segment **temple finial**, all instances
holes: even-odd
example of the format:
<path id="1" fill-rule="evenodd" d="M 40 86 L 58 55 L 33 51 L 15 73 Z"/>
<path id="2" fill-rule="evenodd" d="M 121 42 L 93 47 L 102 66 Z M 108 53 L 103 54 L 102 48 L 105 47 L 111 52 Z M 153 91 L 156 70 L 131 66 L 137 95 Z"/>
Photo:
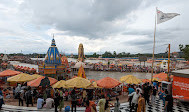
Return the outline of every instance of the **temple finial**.
<path id="1" fill-rule="evenodd" d="M 54 33 L 52 34 L 53 36 L 53 40 L 54 38 Z"/>
<path id="2" fill-rule="evenodd" d="M 52 46 L 56 46 L 54 37 L 54 33 L 53 36 L 51 47 Z"/>

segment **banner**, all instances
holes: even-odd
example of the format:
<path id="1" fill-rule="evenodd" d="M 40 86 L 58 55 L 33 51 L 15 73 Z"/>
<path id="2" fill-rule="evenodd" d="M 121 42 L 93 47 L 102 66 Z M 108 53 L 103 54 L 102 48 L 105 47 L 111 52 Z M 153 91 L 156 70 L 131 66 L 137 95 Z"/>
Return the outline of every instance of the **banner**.
<path id="1" fill-rule="evenodd" d="M 173 92 L 173 97 L 180 99 L 189 100 L 189 78 L 180 77 L 176 76 L 174 76 L 173 79 L 173 86 L 172 84 L 173 90 L 172 88 Z"/>

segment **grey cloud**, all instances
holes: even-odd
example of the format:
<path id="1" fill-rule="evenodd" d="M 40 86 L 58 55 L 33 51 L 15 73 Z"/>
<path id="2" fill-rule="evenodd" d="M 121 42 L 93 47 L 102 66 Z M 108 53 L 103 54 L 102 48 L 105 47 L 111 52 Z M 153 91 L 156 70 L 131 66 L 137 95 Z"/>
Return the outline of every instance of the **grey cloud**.
<path id="1" fill-rule="evenodd" d="M 67 34 L 72 35 L 80 35 L 85 36 L 91 38 L 97 38 L 101 37 L 101 38 L 114 33 L 119 32 L 121 29 L 113 27 L 113 21 L 120 20 L 126 17 L 126 15 L 130 13 L 131 11 L 136 10 L 138 6 L 140 6 L 143 1 L 144 0 L 84 0 L 80 1 L 74 0 L 57 0 L 52 2 L 51 0 L 26 0 L 22 5 L 20 9 L 29 14 L 32 14 L 31 18 L 32 22 L 34 22 L 38 25 L 48 25 L 52 26 L 52 25 L 59 30 L 69 31 L 67 33 Z"/>

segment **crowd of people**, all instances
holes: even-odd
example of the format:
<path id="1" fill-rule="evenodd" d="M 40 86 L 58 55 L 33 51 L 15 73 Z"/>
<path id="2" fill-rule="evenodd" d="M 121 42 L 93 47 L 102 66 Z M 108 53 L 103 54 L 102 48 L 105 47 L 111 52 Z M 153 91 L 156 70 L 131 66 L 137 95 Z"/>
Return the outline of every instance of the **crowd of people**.
<path id="1" fill-rule="evenodd" d="M 152 68 L 151 66 L 143 66 L 131 64 L 127 65 L 129 64 L 122 64 L 124 65 L 118 64 L 103 65 L 102 63 L 93 63 L 91 64 L 87 63 L 87 66 L 89 66 L 90 70 L 97 71 L 110 71 L 125 72 L 144 72 L 146 73 L 151 72 Z M 154 66 L 154 71 L 158 73 L 163 72 L 164 70 L 157 66 L 155 68 Z"/>
<path id="2" fill-rule="evenodd" d="M 123 85 L 113 89 L 77 89 L 79 88 L 67 89 L 62 88 L 58 89 L 55 89 L 49 86 L 50 87 L 44 88 L 33 88 L 24 85 L 18 84 L 16 88 L 13 88 L 13 98 L 18 99 L 18 105 L 21 106 L 33 106 L 35 103 L 38 110 L 43 108 L 48 109 L 54 108 L 55 112 L 62 111 L 62 108 L 65 108 L 65 112 L 74 111 L 76 112 L 76 107 L 86 107 L 86 108 L 85 112 L 97 112 L 97 110 L 96 106 L 99 106 L 99 112 L 111 112 L 109 108 L 114 108 L 114 112 L 120 112 L 120 105 L 119 98 L 120 94 L 126 94 L 125 98 L 129 98 L 128 99 L 130 110 L 130 112 L 145 112 L 146 110 L 146 105 L 155 105 L 155 102 L 158 95 L 160 100 L 162 100 L 164 106 L 164 110 L 166 110 L 166 112 L 172 112 L 173 100 L 172 96 L 171 95 L 167 90 L 165 90 L 159 86 L 158 87 L 158 82 L 154 82 L 151 84 L 147 83 L 136 85 Z M 1 91 L 0 89 L 0 110 L 5 101 L 2 99 L 7 97 L 3 94 L 7 94 L 8 96 L 10 93 Z M 64 105 L 65 101 L 71 101 L 71 104 Z M 110 103 L 114 97 L 116 101 L 114 104 Z"/>
<path id="3" fill-rule="evenodd" d="M 145 109 L 146 105 L 148 105 L 152 106 L 155 105 L 155 102 L 158 95 L 160 100 L 161 99 L 163 103 L 164 107 L 164 111 L 169 112 L 173 112 L 173 98 L 171 94 L 171 93 L 168 92 L 168 90 L 164 90 L 163 88 L 159 87 L 157 82 L 153 82 L 153 84 L 146 83 L 141 86 L 142 85 L 128 85 L 128 93 L 129 99 L 128 97 L 129 102 L 130 112 L 132 112 L 134 110 L 136 112 L 144 112 L 147 110 Z M 151 101 L 150 99 L 151 97 Z"/>

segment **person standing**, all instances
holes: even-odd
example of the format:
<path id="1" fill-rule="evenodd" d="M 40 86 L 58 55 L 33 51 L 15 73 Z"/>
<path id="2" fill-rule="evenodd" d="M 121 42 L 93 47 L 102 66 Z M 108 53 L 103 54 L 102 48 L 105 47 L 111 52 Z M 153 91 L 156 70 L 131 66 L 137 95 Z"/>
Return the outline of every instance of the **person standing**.
<path id="1" fill-rule="evenodd" d="M 60 98 L 58 93 L 55 93 L 54 104 L 55 108 L 55 112 L 58 112 L 57 109 L 60 103 Z M 49 97 L 50 97 L 50 96 L 49 95 Z"/>
<path id="2" fill-rule="evenodd" d="M 21 90 L 18 95 L 19 102 L 19 106 L 22 105 L 23 106 L 24 97 L 25 93 L 25 90 Z"/>
<path id="3" fill-rule="evenodd" d="M 71 98 L 72 102 L 71 100 L 72 107 L 71 108 L 72 112 L 73 112 L 73 108 L 75 108 L 74 111 L 75 109 L 75 112 L 76 112 L 76 109 L 77 100 L 76 97 L 77 99 L 75 88 L 76 90 L 75 86 L 74 88 L 71 92 Z"/>
<path id="4" fill-rule="evenodd" d="M 30 103 L 33 107 L 32 95 L 33 97 L 32 93 L 33 94 L 31 90 L 31 87 L 29 85 L 28 89 L 25 94 L 27 107 L 28 107 Z"/>
<path id="5" fill-rule="evenodd" d="M 91 112 L 91 107 L 89 105 L 89 101 L 86 101 L 86 107 L 85 112 Z"/>
<path id="6" fill-rule="evenodd" d="M 39 93 L 36 88 L 35 88 L 33 92 L 33 96 L 34 102 L 35 104 L 38 97 L 39 97 Z"/>
<path id="7" fill-rule="evenodd" d="M 140 93 L 140 96 L 138 100 L 138 105 L 137 112 L 145 112 L 145 99 L 143 97 L 142 93 Z"/>
<path id="8" fill-rule="evenodd" d="M 148 81 L 147 86 L 147 90 L 148 96 L 147 94 L 148 103 L 149 105 L 149 100 L 151 95 L 152 89 L 152 87 L 150 83 Z"/>
<path id="9" fill-rule="evenodd" d="M 3 94 L 1 88 L 0 89 L 0 111 L 2 108 L 3 103 L 4 105 Z"/>
<path id="10" fill-rule="evenodd" d="M 60 96 L 60 103 L 58 107 L 60 112 L 62 111 L 62 108 L 64 108 L 64 101 L 63 96 L 64 95 Z"/>
<path id="11" fill-rule="evenodd" d="M 153 86 L 151 99 L 151 103 L 152 105 L 155 104 L 156 99 L 157 89 Z"/>
<path id="12" fill-rule="evenodd" d="M 130 94 L 134 92 L 135 92 L 134 87 L 133 85 L 129 85 L 128 92 L 128 94 Z M 134 96 L 129 96 L 129 105 L 131 109 L 131 107 L 132 97 Z"/>
<path id="13" fill-rule="evenodd" d="M 65 94 L 66 101 L 68 101 L 68 91 L 66 89 Z"/>
<path id="14" fill-rule="evenodd" d="M 13 87 L 13 97 L 14 99 L 16 94 L 15 91 L 15 87 Z"/>
<path id="15" fill-rule="evenodd" d="M 145 104 L 147 102 L 148 105 L 149 103 L 149 99 L 148 95 L 149 91 L 146 83 L 145 82 L 143 90 L 144 92 Z"/>
<path id="16" fill-rule="evenodd" d="M 96 105 L 94 101 L 89 101 L 89 105 L 91 108 L 91 112 L 97 112 Z"/>
<path id="17" fill-rule="evenodd" d="M 165 103 L 164 110 L 166 110 L 166 112 L 173 112 L 173 99 L 172 95 L 168 94 L 168 91 L 165 91 L 165 94 L 167 94 L 165 98 Z"/>
<path id="18" fill-rule="evenodd" d="M 82 97 L 83 95 L 83 102 L 87 101 L 86 100 L 87 93 L 85 89 L 83 91 Z"/>
<path id="19" fill-rule="evenodd" d="M 106 100 L 105 107 L 105 112 L 110 112 L 110 107 L 109 102 L 110 101 Z"/>
<path id="20" fill-rule="evenodd" d="M 114 104 L 115 108 L 114 107 L 114 112 L 120 112 L 119 106 L 120 107 L 119 99 L 120 98 L 116 97 L 116 103 Z"/>
<path id="21" fill-rule="evenodd" d="M 15 98 L 18 99 L 19 97 L 19 93 L 21 90 L 21 83 L 20 85 L 19 83 L 15 89 Z"/>
<path id="22" fill-rule="evenodd" d="M 106 100 L 103 94 L 102 97 L 99 101 L 98 104 L 99 108 L 99 112 L 105 112 L 105 106 Z"/>
<path id="23" fill-rule="evenodd" d="M 138 99 L 140 95 L 139 90 L 137 90 L 137 91 L 130 94 L 127 96 L 133 96 L 132 100 L 132 104 L 130 110 L 130 112 L 132 112 L 133 108 L 135 111 L 136 112 L 137 111 L 138 105 Z"/>

